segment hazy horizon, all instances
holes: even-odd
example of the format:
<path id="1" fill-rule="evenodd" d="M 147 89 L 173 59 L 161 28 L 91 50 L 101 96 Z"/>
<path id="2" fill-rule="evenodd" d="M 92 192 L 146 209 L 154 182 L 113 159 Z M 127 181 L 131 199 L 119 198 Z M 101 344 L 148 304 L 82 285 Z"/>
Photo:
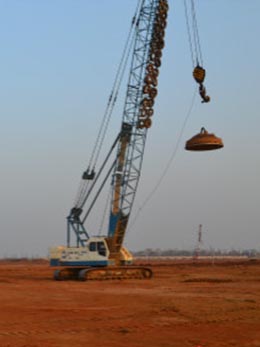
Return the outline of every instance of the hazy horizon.
<path id="1" fill-rule="evenodd" d="M 128 248 L 136 251 L 148 248 L 169 248 L 190 249 L 195 247 L 199 223 L 203 225 L 203 237 L 205 245 L 216 249 L 260 249 L 260 187 L 259 183 L 260 171 L 260 128 L 258 95 L 260 76 L 259 62 L 260 4 L 259 0 L 197 1 L 197 17 L 204 64 L 207 72 L 205 83 L 211 102 L 202 105 L 198 94 L 173 162 L 157 191 L 144 207 L 144 203 L 160 178 L 173 152 L 192 100 L 196 84 L 192 77 L 192 66 L 182 0 L 169 0 L 170 8 L 153 121 L 147 140 L 141 177 L 130 222 L 130 226 L 141 208 L 141 212 L 126 235 L 125 243 Z M 73 205 L 81 175 L 86 168 L 111 89 L 137 2 L 132 0 L 90 1 L 79 0 L 33 1 L 0 1 L 0 36 L 2 51 L 0 59 L 2 68 L 1 85 L 1 171 L 2 184 L 0 202 L 1 213 L 0 258 L 7 256 L 46 256 L 49 247 L 66 243 L 66 217 Z M 224 149 L 205 153 L 192 153 L 184 150 L 185 141 L 198 132 L 202 126 L 223 139 Z M 120 127 L 126 84 L 125 79 L 104 149 L 112 142 Z M 98 234 L 103 213 L 102 201 L 99 210 L 95 212 L 87 227 L 91 234 Z M 106 233 L 107 223 L 100 232 Z"/>

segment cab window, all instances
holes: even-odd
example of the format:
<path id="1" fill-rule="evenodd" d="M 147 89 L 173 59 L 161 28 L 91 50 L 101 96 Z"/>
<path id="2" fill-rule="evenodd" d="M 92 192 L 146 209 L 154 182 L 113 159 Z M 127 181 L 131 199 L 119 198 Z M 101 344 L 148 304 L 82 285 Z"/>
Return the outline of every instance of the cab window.
<path id="1" fill-rule="evenodd" d="M 90 242 L 89 246 L 89 250 L 93 252 L 97 250 L 97 246 L 96 242 Z"/>
<path id="2" fill-rule="evenodd" d="M 106 248 L 104 242 L 97 242 L 98 253 L 103 256 L 106 256 Z"/>

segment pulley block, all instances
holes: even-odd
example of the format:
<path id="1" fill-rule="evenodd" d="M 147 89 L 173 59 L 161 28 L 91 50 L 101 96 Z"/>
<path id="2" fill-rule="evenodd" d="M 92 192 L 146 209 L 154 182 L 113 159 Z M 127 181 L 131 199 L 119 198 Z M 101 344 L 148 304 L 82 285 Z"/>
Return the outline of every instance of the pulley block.
<path id="1" fill-rule="evenodd" d="M 167 18 L 167 10 L 166 12 L 161 10 L 161 11 L 160 13 L 160 9 L 157 15 L 157 18 L 160 20 L 166 20 Z"/>
<path id="2" fill-rule="evenodd" d="M 159 74 L 159 69 L 155 67 L 152 73 L 154 78 L 157 78 Z"/>
<path id="3" fill-rule="evenodd" d="M 146 128 L 150 128 L 152 124 L 152 120 L 149 118 L 148 118 L 144 120 L 144 127 Z"/>
<path id="4" fill-rule="evenodd" d="M 153 73 L 154 69 L 153 63 L 152 65 L 151 63 L 147 65 L 146 69 L 148 72 L 149 73 Z"/>
<path id="5" fill-rule="evenodd" d="M 155 35 L 159 35 L 163 36 L 165 35 L 165 31 L 163 26 L 162 23 L 163 22 L 156 22 L 156 25 L 155 23 L 153 34 Z"/>
<path id="6" fill-rule="evenodd" d="M 149 117 L 151 117 L 152 116 L 154 112 L 152 108 L 143 108 L 140 113 L 140 117 L 144 118 Z"/>
<path id="7" fill-rule="evenodd" d="M 154 63 L 154 64 L 158 69 L 161 65 L 161 59 L 159 58 L 155 58 Z"/>
<path id="8" fill-rule="evenodd" d="M 144 107 L 152 107 L 154 104 L 154 100 L 148 98 L 144 98 L 142 101 L 143 108 Z"/>
<path id="9" fill-rule="evenodd" d="M 205 69 L 198 65 L 194 68 L 193 72 L 193 76 L 197 83 L 201 84 L 201 82 L 202 84 L 205 78 L 206 74 L 206 73 Z"/>
<path id="10" fill-rule="evenodd" d="M 149 84 L 145 84 L 143 88 L 143 93 L 146 94 L 150 94 L 150 92 L 151 88 Z"/>
<path id="11" fill-rule="evenodd" d="M 148 84 L 148 85 L 152 84 L 153 86 L 157 86 L 157 82 L 158 83 L 156 78 L 151 74 L 147 74 L 144 80 L 144 82 Z"/>
<path id="12" fill-rule="evenodd" d="M 166 8 L 168 11 L 169 7 L 168 3 L 164 0 L 160 0 L 159 2 L 159 6 L 162 7 Z"/>
<path id="13" fill-rule="evenodd" d="M 95 177 L 95 172 L 94 170 L 88 171 L 90 170 L 85 170 L 87 171 L 83 172 L 82 177 L 83 180 L 93 180 Z"/>
<path id="14" fill-rule="evenodd" d="M 156 97 L 157 95 L 157 89 L 155 88 L 150 88 L 149 95 L 152 99 Z"/>
<path id="15" fill-rule="evenodd" d="M 144 124 L 144 120 L 139 120 L 137 126 L 138 129 L 143 129 L 145 127 Z"/>

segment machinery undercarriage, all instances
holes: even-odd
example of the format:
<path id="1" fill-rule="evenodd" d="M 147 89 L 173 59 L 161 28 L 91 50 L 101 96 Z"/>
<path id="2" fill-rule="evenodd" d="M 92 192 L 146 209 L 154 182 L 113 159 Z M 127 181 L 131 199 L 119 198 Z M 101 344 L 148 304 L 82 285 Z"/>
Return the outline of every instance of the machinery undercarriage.
<path id="1" fill-rule="evenodd" d="M 136 266 L 108 266 L 106 267 L 67 267 L 63 269 L 59 269 L 55 270 L 54 275 L 54 279 L 59 281 L 66 280 L 71 280 L 71 279 L 83 281 L 90 280 L 111 280 L 134 279 L 148 279 L 152 278 L 153 274 L 152 270 L 148 267 Z"/>

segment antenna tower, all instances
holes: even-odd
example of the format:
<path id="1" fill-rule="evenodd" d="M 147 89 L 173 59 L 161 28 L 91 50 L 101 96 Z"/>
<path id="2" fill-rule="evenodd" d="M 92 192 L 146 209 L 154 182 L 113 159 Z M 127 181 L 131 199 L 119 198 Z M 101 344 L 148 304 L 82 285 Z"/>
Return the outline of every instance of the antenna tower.
<path id="1" fill-rule="evenodd" d="M 201 249 L 203 244 L 202 239 L 202 224 L 200 224 L 197 232 L 197 240 L 194 252 L 194 255 L 193 257 L 196 261 L 199 258 Z"/>

